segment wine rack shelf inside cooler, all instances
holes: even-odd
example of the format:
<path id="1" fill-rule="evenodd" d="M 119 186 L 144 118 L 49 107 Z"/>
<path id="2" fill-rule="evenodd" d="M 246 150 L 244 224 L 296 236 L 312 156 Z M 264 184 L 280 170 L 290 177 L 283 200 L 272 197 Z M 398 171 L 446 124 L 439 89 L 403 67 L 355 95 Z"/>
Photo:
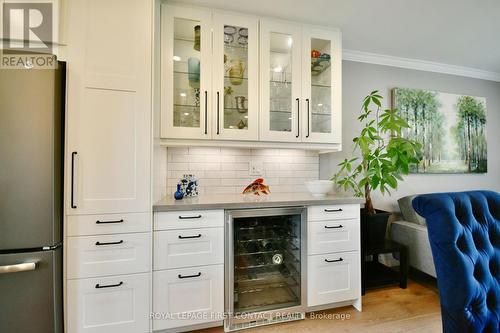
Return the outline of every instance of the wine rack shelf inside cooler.
<path id="1" fill-rule="evenodd" d="M 301 280 L 300 269 L 301 265 L 300 254 L 300 215 L 242 218 L 234 220 L 234 309 L 236 313 L 264 311 L 294 306 L 300 303 Z"/>

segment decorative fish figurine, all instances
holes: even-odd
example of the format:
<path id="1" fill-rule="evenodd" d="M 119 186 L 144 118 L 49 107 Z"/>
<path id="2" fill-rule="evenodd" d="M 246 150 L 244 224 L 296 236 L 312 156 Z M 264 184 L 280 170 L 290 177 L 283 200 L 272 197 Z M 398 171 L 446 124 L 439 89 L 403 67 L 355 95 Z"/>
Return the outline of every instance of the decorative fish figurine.
<path id="1" fill-rule="evenodd" d="M 255 180 L 243 190 L 242 194 L 249 194 L 253 193 L 255 195 L 260 196 L 261 193 L 266 195 L 270 193 L 269 186 L 268 186 L 264 184 L 264 180 L 263 178 L 259 178 Z"/>

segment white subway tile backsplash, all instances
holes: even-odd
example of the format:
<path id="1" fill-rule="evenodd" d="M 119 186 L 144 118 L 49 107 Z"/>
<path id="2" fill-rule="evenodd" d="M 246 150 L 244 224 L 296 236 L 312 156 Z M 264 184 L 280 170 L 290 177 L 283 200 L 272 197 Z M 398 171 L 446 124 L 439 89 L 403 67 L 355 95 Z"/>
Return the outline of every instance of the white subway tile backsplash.
<path id="1" fill-rule="evenodd" d="M 228 170 L 224 171 L 206 171 L 205 174 L 205 178 L 235 178 L 236 176 L 236 171 L 233 171 Z"/>
<path id="2" fill-rule="evenodd" d="M 189 170 L 191 171 L 214 170 L 220 170 L 221 168 L 221 164 L 219 163 L 189 163 Z"/>
<path id="3" fill-rule="evenodd" d="M 222 163 L 221 166 L 221 170 L 230 170 L 241 171 L 248 170 L 249 168 L 249 164 L 247 163 Z"/>
<path id="4" fill-rule="evenodd" d="M 190 147 L 189 150 L 189 154 L 192 155 L 219 155 L 221 150 L 221 148 L 205 147 Z"/>
<path id="5" fill-rule="evenodd" d="M 183 170 L 187 171 L 189 166 L 189 164 L 187 163 L 170 163 L 170 161 L 167 165 L 167 170 L 176 171 L 183 171 Z"/>
<path id="6" fill-rule="evenodd" d="M 312 151 L 289 149 L 249 149 L 227 148 L 197 147 L 181 148 L 166 148 L 167 166 L 166 178 L 167 196 L 174 192 L 177 184 L 184 174 L 193 174 L 199 179 L 199 195 L 241 193 L 245 186 L 255 179 L 260 177 L 265 178 L 265 183 L 270 186 L 271 193 L 290 192 L 306 192 L 303 182 L 307 180 L 319 179 L 319 155 L 317 151 Z M 249 176 L 249 163 L 253 161 L 263 163 L 263 174 L 259 176 Z"/>
<path id="7" fill-rule="evenodd" d="M 246 155 L 250 156 L 251 154 L 251 150 L 249 149 L 228 148 L 227 148 L 222 148 L 220 149 L 221 155 L 230 155 L 235 156 L 242 155 Z"/>

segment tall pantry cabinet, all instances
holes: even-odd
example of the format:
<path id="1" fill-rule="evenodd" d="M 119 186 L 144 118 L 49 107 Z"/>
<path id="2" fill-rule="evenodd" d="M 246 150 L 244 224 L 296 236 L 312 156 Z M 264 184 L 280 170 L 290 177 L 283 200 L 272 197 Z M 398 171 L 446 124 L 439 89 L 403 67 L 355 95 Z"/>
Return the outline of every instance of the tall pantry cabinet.
<path id="1" fill-rule="evenodd" d="M 65 182 L 65 301 L 66 331 L 72 333 L 93 332 L 149 332 L 151 261 L 151 192 L 150 177 L 151 143 L 152 22 L 153 0 L 69 0 L 67 10 L 67 116 Z"/>

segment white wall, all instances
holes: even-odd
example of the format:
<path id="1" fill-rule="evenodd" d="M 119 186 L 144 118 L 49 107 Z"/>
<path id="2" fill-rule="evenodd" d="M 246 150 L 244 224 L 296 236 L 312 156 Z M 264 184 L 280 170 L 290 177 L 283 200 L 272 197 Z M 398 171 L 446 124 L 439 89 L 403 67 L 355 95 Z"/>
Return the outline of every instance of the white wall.
<path id="1" fill-rule="evenodd" d="M 488 174 L 422 175 L 409 175 L 404 182 L 400 183 L 399 189 L 390 196 L 383 197 L 380 193 L 375 193 L 374 197 L 375 207 L 392 211 L 399 211 L 396 200 L 405 195 L 421 193 L 478 189 L 488 189 L 500 191 L 500 83 L 442 74 L 353 62 L 343 61 L 343 152 L 321 155 L 320 160 L 320 179 L 329 179 L 338 169 L 337 164 L 349 155 L 352 150 L 352 139 L 358 132 L 361 126 L 357 120 L 363 98 L 373 90 L 379 89 L 385 100 L 385 107 L 390 107 L 391 88 L 399 87 L 419 88 L 459 94 L 486 97 L 487 111 Z"/>
<path id="2" fill-rule="evenodd" d="M 164 153 L 167 157 L 166 171 L 167 183 L 167 195 L 171 195 L 183 174 L 194 174 L 199 180 L 200 194 L 205 195 L 227 193 L 240 193 L 253 180 L 260 177 L 264 178 L 272 193 L 285 192 L 305 192 L 304 181 L 319 178 L 319 155 L 317 151 L 312 151 L 285 149 L 244 149 L 192 147 L 188 148 L 167 148 Z M 249 165 L 250 161 L 263 161 L 264 171 L 262 176 L 249 176 Z"/>

